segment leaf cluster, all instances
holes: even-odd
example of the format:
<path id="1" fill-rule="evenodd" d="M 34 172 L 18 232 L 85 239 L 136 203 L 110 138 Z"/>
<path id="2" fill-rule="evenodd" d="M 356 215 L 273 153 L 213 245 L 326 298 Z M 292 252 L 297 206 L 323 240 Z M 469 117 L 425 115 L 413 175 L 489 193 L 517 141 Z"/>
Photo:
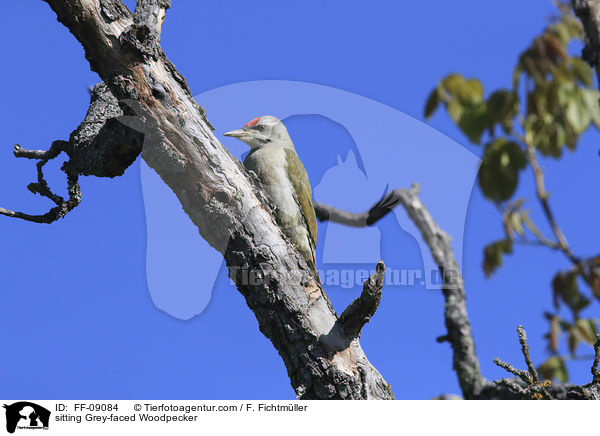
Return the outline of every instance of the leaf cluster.
<path id="1" fill-rule="evenodd" d="M 578 20 L 569 13 L 564 13 L 559 20 L 546 28 L 519 57 L 518 62 L 513 72 L 511 89 L 500 88 L 486 97 L 482 83 L 476 78 L 468 79 L 457 73 L 449 74 L 438 83 L 427 99 L 424 112 L 425 118 L 431 118 L 438 108 L 443 106 L 450 117 L 472 143 L 479 144 L 485 139 L 479 183 L 485 196 L 495 202 L 505 202 L 513 196 L 517 188 L 520 174 L 527 166 L 525 144 L 533 145 L 542 155 L 560 158 L 565 147 L 574 151 L 581 134 L 587 130 L 591 123 L 600 128 L 600 92 L 593 87 L 593 70 L 578 57 L 569 55 L 568 48 L 571 42 L 583 39 L 583 30 Z"/>
<path id="2" fill-rule="evenodd" d="M 443 107 L 451 119 L 472 143 L 483 146 L 482 161 L 478 175 L 478 182 L 484 196 L 501 208 L 505 237 L 486 245 L 483 255 L 483 270 L 487 277 L 491 276 L 503 263 L 504 256 L 512 253 L 516 243 L 546 246 L 556 250 L 565 248 L 545 237 L 530 218 L 529 211 L 523 208 L 524 199 L 513 200 L 522 172 L 533 165 L 532 155 L 540 154 L 546 157 L 561 158 L 565 149 L 572 151 L 576 149 L 581 135 L 593 125 L 600 129 L 600 92 L 595 88 L 592 68 L 579 58 L 568 53 L 571 44 L 584 38 L 582 26 L 567 8 L 558 6 L 562 13 L 520 55 L 512 75 L 511 87 L 497 89 L 486 95 L 481 81 L 454 73 L 446 75 L 428 95 L 424 110 L 425 118 L 430 119 L 438 109 Z M 580 318 L 580 314 L 592 301 L 581 292 L 579 284 L 582 280 L 592 289 L 592 295 L 600 299 L 600 274 L 594 269 L 575 268 L 567 272 L 558 272 L 552 282 L 555 314 L 546 313 L 550 328 L 546 336 L 551 357 L 538 368 L 540 373 L 545 379 L 567 381 L 568 375 L 564 357 L 559 355 L 559 338 L 564 334 L 569 351 L 572 357 L 580 343 L 594 344 L 596 336 L 596 325 L 594 319 Z M 557 315 L 564 306 L 572 313 L 573 320 L 569 322 Z"/>

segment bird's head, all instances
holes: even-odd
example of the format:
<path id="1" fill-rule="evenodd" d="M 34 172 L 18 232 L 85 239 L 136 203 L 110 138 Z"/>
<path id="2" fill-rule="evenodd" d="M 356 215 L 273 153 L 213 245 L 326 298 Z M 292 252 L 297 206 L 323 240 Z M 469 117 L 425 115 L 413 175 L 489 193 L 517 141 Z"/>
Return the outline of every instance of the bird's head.
<path id="1" fill-rule="evenodd" d="M 280 146 L 284 148 L 289 148 L 293 149 L 293 144 L 290 138 L 287 130 L 284 124 L 277 118 L 273 116 L 266 115 L 253 119 L 244 125 L 242 129 L 235 130 L 225 133 L 223 135 L 237 138 L 249 145 L 253 149 L 262 147 L 268 145 Z"/>

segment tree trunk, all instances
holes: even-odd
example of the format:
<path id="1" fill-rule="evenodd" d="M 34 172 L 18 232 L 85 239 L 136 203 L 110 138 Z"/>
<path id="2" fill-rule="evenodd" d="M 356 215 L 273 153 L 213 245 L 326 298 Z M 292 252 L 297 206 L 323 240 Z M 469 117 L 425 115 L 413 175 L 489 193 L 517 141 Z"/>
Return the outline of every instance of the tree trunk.
<path id="1" fill-rule="evenodd" d="M 294 247 L 286 240 L 275 222 L 262 189 L 250 178 L 242 165 L 217 140 L 203 110 L 194 100 L 186 82 L 160 48 L 160 27 L 169 1 L 140 1 L 134 15 L 118 0 L 46 0 L 58 17 L 84 47 L 86 58 L 119 102 L 126 115 L 134 115 L 141 119 L 145 136 L 141 156 L 173 191 L 204 239 L 224 256 L 232 278 L 259 322 L 260 329 L 273 343 L 286 365 L 291 382 L 299 398 L 322 399 L 394 399 L 391 388 L 367 359 L 359 343 L 357 334 L 348 334 L 342 327 L 313 269 L 309 267 Z"/>

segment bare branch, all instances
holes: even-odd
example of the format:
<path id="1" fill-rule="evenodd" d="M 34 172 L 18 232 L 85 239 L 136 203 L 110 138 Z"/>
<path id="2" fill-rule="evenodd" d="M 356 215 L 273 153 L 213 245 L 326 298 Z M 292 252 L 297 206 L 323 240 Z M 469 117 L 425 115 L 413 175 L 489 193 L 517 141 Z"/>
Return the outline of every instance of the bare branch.
<path id="1" fill-rule="evenodd" d="M 451 344 L 453 351 L 453 367 L 457 374 L 463 395 L 467 399 L 476 398 L 487 383 L 481 374 L 469 320 L 466 307 L 464 283 L 450 244 L 451 239 L 437 224 L 430 214 L 425 206 L 418 197 L 419 185 L 414 183 L 410 190 L 404 189 L 397 189 L 387 194 L 368 211 L 361 214 L 350 213 L 333 207 L 319 203 L 314 204 L 319 220 L 328 220 L 356 227 L 360 227 L 372 224 L 383 217 L 399 204 L 403 206 L 411 219 L 419 229 L 433 256 L 442 273 L 443 279 L 443 292 L 445 300 L 445 308 L 444 312 L 447 334 L 439 339 L 446 340 Z"/>
<path id="2" fill-rule="evenodd" d="M 344 311 L 339 319 L 340 326 L 346 335 L 352 339 L 359 337 L 363 326 L 368 322 L 375 313 L 379 305 L 381 299 L 385 268 L 384 264 L 381 260 L 377 265 L 375 274 L 371 275 L 363 284 L 363 290 L 359 298 L 355 299 Z"/>
<path id="3" fill-rule="evenodd" d="M 37 183 L 32 183 L 27 186 L 31 192 L 48 198 L 57 205 L 46 213 L 41 215 L 33 215 L 6 209 L 0 207 L 0 214 L 10 217 L 22 219 L 28 221 L 39 223 L 51 223 L 65 216 L 81 202 L 81 194 L 80 187 L 78 183 L 78 174 L 67 162 L 63 165 L 62 169 L 67 176 L 69 199 L 67 200 L 60 196 L 52 192 L 43 176 L 43 166 L 50 160 L 56 158 L 63 150 L 64 152 L 69 142 L 58 140 L 53 142 L 49 150 L 45 151 L 39 150 L 26 150 L 16 144 L 14 148 L 14 153 L 15 157 L 22 157 L 30 159 L 40 159 L 37 163 Z"/>

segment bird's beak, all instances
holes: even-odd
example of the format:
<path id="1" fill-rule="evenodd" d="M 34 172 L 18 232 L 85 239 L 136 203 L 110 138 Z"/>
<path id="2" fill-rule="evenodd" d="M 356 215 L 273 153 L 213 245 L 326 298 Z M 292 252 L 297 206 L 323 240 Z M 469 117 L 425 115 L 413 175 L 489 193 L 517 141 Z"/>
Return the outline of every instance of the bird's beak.
<path id="1" fill-rule="evenodd" d="M 245 130 L 241 129 L 237 129 L 239 130 L 235 130 L 224 133 L 223 135 L 226 136 L 238 138 L 239 138 L 250 135 L 249 134 L 249 132 Z"/>

